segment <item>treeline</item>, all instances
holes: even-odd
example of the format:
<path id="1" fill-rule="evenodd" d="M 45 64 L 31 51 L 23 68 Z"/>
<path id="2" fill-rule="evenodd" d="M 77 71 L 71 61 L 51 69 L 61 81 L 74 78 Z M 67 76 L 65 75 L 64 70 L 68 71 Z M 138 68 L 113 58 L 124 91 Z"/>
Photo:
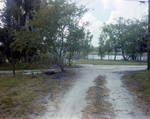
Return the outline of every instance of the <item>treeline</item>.
<path id="1" fill-rule="evenodd" d="M 90 31 L 85 28 L 90 23 L 84 23 L 81 18 L 88 10 L 83 5 L 79 6 L 74 2 L 69 1 L 65 0 L 5 0 L 5 6 L 3 10 L 1 10 L 1 18 L 2 22 L 0 30 L 0 53 L 1 57 L 0 60 L 4 62 L 6 61 L 6 58 L 10 63 L 12 60 L 11 55 L 10 48 L 14 48 L 13 49 L 14 62 L 32 62 L 33 57 L 37 55 L 46 53 L 50 53 L 53 58 L 57 64 L 61 67 L 62 71 L 64 70 L 64 57 L 69 58 L 69 65 L 71 65 L 72 56 L 76 53 L 81 53 L 81 51 L 86 54 L 90 51 L 92 36 Z"/>
<path id="2" fill-rule="evenodd" d="M 136 19 L 125 19 L 121 17 L 113 21 L 115 22 L 113 23 L 108 24 L 104 23 L 102 28 L 101 29 L 101 33 L 99 39 L 99 48 L 98 53 L 101 57 L 101 59 L 103 58 L 104 54 L 105 53 L 110 54 L 110 52 L 113 52 L 115 55 L 114 60 L 116 60 L 116 56 L 117 52 L 121 52 L 124 59 L 125 60 L 136 60 L 138 56 L 140 56 L 140 60 L 143 53 L 146 52 L 146 48 L 147 46 L 146 41 L 147 43 L 146 38 L 144 40 L 144 36 L 147 35 L 148 23 L 147 16 L 142 16 L 144 17 L 140 20 Z"/>

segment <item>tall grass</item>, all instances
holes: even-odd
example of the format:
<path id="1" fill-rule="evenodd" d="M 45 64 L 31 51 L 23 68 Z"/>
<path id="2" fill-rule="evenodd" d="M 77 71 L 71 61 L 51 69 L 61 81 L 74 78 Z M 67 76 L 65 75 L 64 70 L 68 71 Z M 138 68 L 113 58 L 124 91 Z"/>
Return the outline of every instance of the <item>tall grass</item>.
<path id="1" fill-rule="evenodd" d="M 11 75 L 0 75 L 0 119 L 11 118 L 23 118 L 27 115 L 30 114 L 34 114 L 38 115 L 42 113 L 46 109 L 42 102 L 46 95 L 50 94 L 54 96 L 50 98 L 55 98 L 55 95 L 59 92 L 67 89 L 68 85 L 68 81 L 73 80 L 71 79 L 64 79 L 66 81 L 63 81 L 63 78 L 61 75 L 61 81 L 57 80 L 50 80 L 54 77 L 52 76 L 47 76 L 43 74 L 35 75 L 23 75 L 19 73 L 18 72 L 15 76 Z"/>
<path id="2" fill-rule="evenodd" d="M 9 117 L 11 114 L 11 117 L 19 117 L 33 112 L 32 108 L 34 107 L 33 103 L 36 99 L 40 98 L 39 95 L 39 94 L 43 93 L 44 95 L 45 88 L 47 91 L 51 91 L 52 87 L 52 85 L 47 86 L 49 85 L 41 82 L 45 81 L 44 80 L 45 75 L 40 75 L 41 78 L 36 77 L 38 76 L 29 75 L 25 75 L 24 78 L 24 80 L 22 74 L 16 74 L 16 76 L 10 75 L 0 75 L 0 116 L 4 118 Z M 47 88 L 48 87 L 50 88 Z"/>

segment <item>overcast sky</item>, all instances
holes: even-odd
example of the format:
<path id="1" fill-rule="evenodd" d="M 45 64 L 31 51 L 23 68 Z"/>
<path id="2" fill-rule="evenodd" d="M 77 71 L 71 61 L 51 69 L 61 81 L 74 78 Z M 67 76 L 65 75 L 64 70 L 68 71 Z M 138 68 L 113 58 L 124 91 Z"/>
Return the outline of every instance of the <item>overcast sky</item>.
<path id="1" fill-rule="evenodd" d="M 139 19 L 143 16 L 141 15 L 147 13 L 148 9 L 148 5 L 147 3 L 143 4 L 139 2 L 140 0 L 107 0 L 76 0 L 74 1 L 79 1 L 79 4 L 87 5 L 85 6 L 90 9 L 84 16 L 83 19 L 83 21 L 88 21 L 92 24 L 89 27 L 90 30 L 94 37 L 93 38 L 92 44 L 95 46 L 98 46 L 98 39 L 100 34 L 100 30 L 99 29 L 102 25 L 104 22 L 109 23 L 110 23 L 114 20 L 113 19 L 120 17 L 128 18 L 132 19 L 133 18 L 137 18 Z M 4 3 L 0 2 L 0 8 L 3 8 L 3 4 Z M 141 0 L 142 1 L 144 1 L 145 0 Z"/>
<path id="2" fill-rule="evenodd" d="M 94 37 L 93 38 L 92 44 L 95 46 L 98 46 L 98 39 L 100 34 L 100 30 L 99 29 L 104 22 L 109 23 L 110 23 L 114 20 L 113 19 L 120 17 L 128 18 L 132 19 L 133 18 L 141 19 L 142 18 L 142 14 L 147 14 L 148 12 L 148 3 L 143 4 L 139 2 L 140 0 L 106 0 L 80 0 L 79 4 L 87 4 L 87 8 L 90 8 L 90 10 L 84 15 L 83 20 L 86 21 L 90 21 L 91 25 L 90 24 L 89 28 Z M 144 0 L 141 0 L 142 1 Z"/>

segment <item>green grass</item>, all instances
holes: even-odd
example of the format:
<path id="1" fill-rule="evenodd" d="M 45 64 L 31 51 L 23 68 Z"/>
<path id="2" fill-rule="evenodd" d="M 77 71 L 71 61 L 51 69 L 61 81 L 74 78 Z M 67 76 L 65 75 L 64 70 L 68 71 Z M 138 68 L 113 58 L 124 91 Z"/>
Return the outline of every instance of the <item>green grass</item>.
<path id="1" fill-rule="evenodd" d="M 81 59 L 77 60 L 73 60 L 79 63 L 87 64 L 100 65 L 123 65 L 123 61 L 121 60 L 114 60 L 116 61 L 112 60 L 106 60 L 94 59 L 96 60 L 90 59 Z M 148 63 L 144 62 L 130 61 L 124 61 L 124 65 L 145 65 Z"/>
<path id="2" fill-rule="evenodd" d="M 139 102 L 145 102 L 146 105 L 150 105 L 150 71 L 146 70 L 143 71 L 133 72 L 125 75 L 123 76 L 123 80 L 126 85 L 133 91 L 136 92 L 137 95 L 142 101 Z M 150 113 L 150 108 L 150 107 L 148 107 L 149 109 L 146 109 L 149 110 L 148 112 Z M 147 108 L 146 107 L 144 107 L 145 109 Z"/>
<path id="3" fill-rule="evenodd" d="M 98 55 L 98 52 L 94 51 L 95 52 L 90 52 L 89 55 L 94 55 L 92 54 L 97 55 Z M 115 55 L 115 52 L 111 52 L 110 55 Z M 117 55 L 122 55 L 122 53 L 120 52 L 118 52 Z M 108 53 L 103 53 L 106 55 L 108 55 Z"/>
<path id="4" fill-rule="evenodd" d="M 25 62 L 27 63 L 23 63 L 19 62 L 21 63 L 16 63 L 15 66 L 15 70 L 23 70 L 38 69 L 49 69 L 50 66 L 54 64 L 50 63 L 35 62 L 29 63 Z M 12 64 L 8 63 L 2 63 L 4 64 L 0 64 L 0 71 L 12 70 Z M 70 66 L 66 66 L 64 67 L 71 68 L 77 68 L 82 67 L 77 65 L 78 64 L 73 64 Z"/>
<path id="5" fill-rule="evenodd" d="M 46 109 L 42 102 L 40 102 L 40 100 L 43 101 L 42 99 L 44 99 L 48 94 L 52 94 L 54 96 L 50 98 L 55 98 L 55 94 L 59 94 L 57 93 L 63 90 L 66 90 L 68 86 L 68 80 L 72 80 L 70 79 L 65 79 L 65 81 L 53 80 L 51 80 L 52 76 L 47 76 L 43 74 L 40 74 L 36 76 L 34 75 L 24 75 L 24 79 L 23 76 L 23 75 L 19 73 L 18 72 L 15 76 L 11 75 L 0 75 L 0 117 L 1 119 L 6 118 L 25 118 L 25 115 L 32 114 L 36 114 L 36 115 L 40 114 Z M 38 99 L 38 103 L 37 101 Z"/>
<path id="6" fill-rule="evenodd" d="M 26 63 L 28 62 L 24 63 L 19 62 L 14 65 L 15 69 L 16 70 L 20 70 L 35 69 L 45 69 L 49 68 L 52 64 L 48 63 L 50 64 L 39 62 L 38 62 Z M 0 64 L 0 70 L 12 70 L 12 64 L 10 63 L 2 63 L 4 64 Z"/>
<path id="7" fill-rule="evenodd" d="M 40 75 L 39 78 L 35 76 L 29 75 L 25 75 L 24 78 L 24 80 L 22 74 L 16 74 L 16 76 L 10 75 L 0 75 L 0 116 L 4 118 L 9 117 L 19 117 L 23 115 L 29 114 L 33 112 L 34 101 L 40 98 L 39 94 L 46 94 L 46 92 L 50 92 L 52 88 L 52 85 L 50 85 L 43 83 L 45 78 L 45 75 Z M 47 88 L 48 87 L 50 88 Z"/>

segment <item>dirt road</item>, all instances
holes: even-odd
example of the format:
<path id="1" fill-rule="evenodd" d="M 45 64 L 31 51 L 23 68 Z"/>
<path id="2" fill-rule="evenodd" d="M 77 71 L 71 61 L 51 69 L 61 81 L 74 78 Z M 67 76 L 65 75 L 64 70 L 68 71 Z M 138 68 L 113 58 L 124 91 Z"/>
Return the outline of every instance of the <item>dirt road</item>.
<path id="1" fill-rule="evenodd" d="M 47 105 L 48 111 L 42 116 L 41 116 L 37 118 L 44 119 L 82 119 L 82 112 L 81 112 L 84 107 L 86 107 L 87 103 L 85 99 L 86 95 L 87 95 L 86 92 L 90 87 L 95 85 L 93 82 L 96 77 L 100 75 L 105 76 L 106 76 L 106 80 L 107 82 L 106 87 L 110 90 L 109 95 L 107 100 L 111 103 L 116 115 L 116 119 L 150 119 L 149 117 L 144 116 L 140 108 L 137 107 L 134 101 L 136 97 L 130 94 L 130 93 L 124 86 L 121 80 L 121 78 L 123 75 L 125 71 L 130 71 L 141 70 L 146 69 L 146 66 L 123 66 L 103 65 L 83 65 L 83 68 L 72 69 L 72 70 L 76 70 L 76 72 L 78 75 L 73 85 L 65 95 L 57 98 L 61 100 L 59 101 L 58 102 L 58 108 L 56 108 L 55 104 L 49 100 L 49 102 Z M 108 113 L 107 117 L 111 119 L 112 119 Z"/>

